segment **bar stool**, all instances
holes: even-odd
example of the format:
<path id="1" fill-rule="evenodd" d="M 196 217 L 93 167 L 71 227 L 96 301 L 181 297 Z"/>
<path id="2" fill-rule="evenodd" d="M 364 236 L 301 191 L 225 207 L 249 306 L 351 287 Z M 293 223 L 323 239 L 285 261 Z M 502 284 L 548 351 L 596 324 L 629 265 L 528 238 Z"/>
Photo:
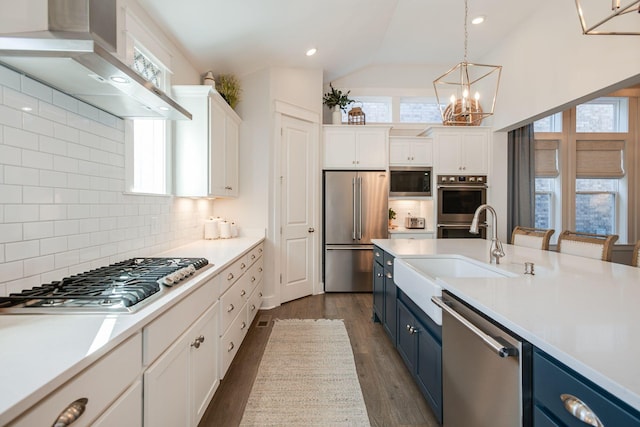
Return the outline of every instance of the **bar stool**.
<path id="1" fill-rule="evenodd" d="M 636 267 L 640 267 L 640 240 L 638 240 L 635 245 L 632 257 L 631 265 Z"/>
<path id="2" fill-rule="evenodd" d="M 557 249 L 558 252 L 586 257 L 594 259 L 600 259 L 604 261 L 611 261 L 613 245 L 618 239 L 618 235 L 605 235 L 576 232 L 565 230 L 559 235 Z"/>
<path id="3" fill-rule="evenodd" d="M 551 236 L 555 233 L 555 229 L 545 229 L 516 226 L 512 233 L 511 244 L 513 245 L 537 249 L 548 250 Z"/>

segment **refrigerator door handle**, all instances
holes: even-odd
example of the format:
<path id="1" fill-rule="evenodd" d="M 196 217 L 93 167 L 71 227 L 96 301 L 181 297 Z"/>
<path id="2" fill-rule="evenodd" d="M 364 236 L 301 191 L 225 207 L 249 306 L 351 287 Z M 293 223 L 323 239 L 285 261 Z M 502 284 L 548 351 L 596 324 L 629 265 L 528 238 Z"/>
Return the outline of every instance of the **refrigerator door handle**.
<path id="1" fill-rule="evenodd" d="M 358 198 L 359 202 L 358 215 L 358 240 L 362 240 L 362 177 L 358 177 Z"/>
<path id="2" fill-rule="evenodd" d="M 356 230 L 357 226 L 356 221 L 356 177 L 352 178 L 352 190 L 353 212 L 353 225 L 352 236 L 352 240 L 356 240 Z"/>

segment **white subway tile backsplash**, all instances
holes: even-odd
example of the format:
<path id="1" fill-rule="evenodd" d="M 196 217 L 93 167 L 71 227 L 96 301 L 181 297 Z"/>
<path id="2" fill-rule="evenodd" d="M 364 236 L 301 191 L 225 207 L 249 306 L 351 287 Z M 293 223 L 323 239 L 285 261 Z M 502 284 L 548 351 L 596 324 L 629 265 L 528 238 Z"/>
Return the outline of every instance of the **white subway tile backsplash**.
<path id="1" fill-rule="evenodd" d="M 48 256 L 41 256 L 34 258 L 24 260 L 24 269 L 27 274 L 32 275 L 38 275 L 45 272 L 55 269 L 54 256 L 50 255 Z M 40 279 L 37 280 L 40 281 Z"/>
<path id="2" fill-rule="evenodd" d="M 1 263 L 5 262 L 4 251 L 4 244 L 0 244 L 0 263 Z M 1 292 L 0 295 L 2 295 Z"/>
<path id="3" fill-rule="evenodd" d="M 5 126 L 4 129 L 4 144 L 26 149 L 31 150 L 37 151 L 39 147 L 38 135 L 34 133 L 23 130 L 15 127 Z"/>
<path id="4" fill-rule="evenodd" d="M 102 138 L 100 135 L 85 131 L 80 131 L 79 136 L 78 143 L 84 146 L 95 149 L 100 147 Z"/>
<path id="5" fill-rule="evenodd" d="M 19 166 L 22 164 L 22 150 L 18 148 L 2 144 L 0 146 L 0 158 L 4 164 L 8 165 L 12 165 Z"/>
<path id="6" fill-rule="evenodd" d="M 79 250 L 73 250 L 71 251 L 55 254 L 54 253 L 55 261 L 55 268 L 59 268 L 68 267 L 79 263 Z"/>
<path id="7" fill-rule="evenodd" d="M 55 236 L 71 236 L 80 233 L 80 220 L 64 220 L 62 221 L 54 221 L 54 230 Z"/>
<path id="8" fill-rule="evenodd" d="M 78 130 L 66 125 L 59 123 L 54 123 L 53 126 L 54 133 L 54 137 L 58 139 L 70 142 L 77 143 L 79 142 L 79 137 L 80 133 Z"/>
<path id="9" fill-rule="evenodd" d="M 43 84 L 23 75 L 21 78 L 21 85 L 23 93 L 28 94 L 49 103 L 53 103 L 53 89 Z"/>
<path id="10" fill-rule="evenodd" d="M 89 119 L 94 122 L 100 121 L 100 115 L 101 111 L 97 108 L 90 105 L 83 103 L 79 103 L 78 114 L 79 114 Z"/>
<path id="11" fill-rule="evenodd" d="M 53 270 L 41 274 L 40 277 L 42 283 L 48 283 L 59 280 L 69 275 L 69 270 L 67 267 Z"/>
<path id="12" fill-rule="evenodd" d="M 28 241 L 24 241 L 5 244 L 5 258 L 7 262 L 19 260 L 23 260 L 27 258 L 35 257 L 40 255 L 40 247 L 39 240 L 32 240 Z"/>
<path id="13" fill-rule="evenodd" d="M 50 170 L 40 170 L 40 184 L 44 186 L 59 187 L 68 187 L 68 177 L 67 173 L 54 171 Z"/>
<path id="14" fill-rule="evenodd" d="M 4 206 L 4 219 L 5 223 L 18 223 L 25 222 L 38 221 L 39 217 L 38 212 L 39 208 L 38 205 L 28 205 L 22 204 L 12 205 L 8 204 Z"/>
<path id="15" fill-rule="evenodd" d="M 79 144 L 71 143 L 67 143 L 67 155 L 72 158 L 89 161 L 91 158 L 91 150 L 87 147 Z"/>
<path id="16" fill-rule="evenodd" d="M 22 150 L 22 166 L 27 167 L 41 169 L 46 169 L 50 170 L 53 169 L 53 155 L 46 153 L 38 152 L 40 151 Z"/>
<path id="17" fill-rule="evenodd" d="M 78 190 L 62 188 L 54 188 L 54 203 L 59 204 L 75 204 L 79 203 Z"/>
<path id="18" fill-rule="evenodd" d="M 24 276 L 23 261 L 16 261 L 12 262 L 7 262 L 0 264 L 0 276 L 3 282 L 6 282 L 18 279 L 20 279 Z"/>
<path id="19" fill-rule="evenodd" d="M 81 131 L 85 131 L 90 132 L 92 128 L 92 123 L 93 123 L 90 119 L 79 114 L 75 114 L 70 112 L 67 117 L 67 125 L 68 125 Z M 79 103 L 78 106 L 82 105 L 84 103 Z"/>
<path id="20" fill-rule="evenodd" d="M 40 101 L 38 107 L 38 114 L 42 117 L 51 121 L 54 122 L 54 129 L 56 124 L 61 123 L 66 123 L 67 113 L 65 109 L 59 107 L 52 104 Z M 55 128 L 54 133 L 55 135 Z"/>
<path id="21" fill-rule="evenodd" d="M 3 92 L 3 100 L 4 104 L 17 110 L 28 111 L 38 111 L 38 99 L 23 93 L 18 90 L 14 90 L 9 88 L 5 88 Z"/>
<path id="22" fill-rule="evenodd" d="M 80 219 L 87 218 L 91 217 L 91 209 L 90 205 L 83 205 L 77 204 L 79 205 L 68 205 L 67 215 L 69 219 Z"/>
<path id="23" fill-rule="evenodd" d="M 90 218 L 84 219 L 77 220 L 79 225 L 79 231 L 77 232 L 84 233 L 88 233 L 95 232 L 100 230 L 100 219 L 96 218 Z"/>
<path id="24" fill-rule="evenodd" d="M 52 121 L 29 113 L 23 113 L 23 128 L 28 129 L 32 132 L 42 135 L 53 137 L 54 135 L 54 127 Z"/>
<path id="25" fill-rule="evenodd" d="M 67 205 L 54 205 L 39 205 L 40 211 L 40 221 L 63 220 L 67 219 Z"/>
<path id="26" fill-rule="evenodd" d="M 4 125 L 14 127 L 22 127 L 22 112 L 18 110 L 8 107 L 4 105 L 0 105 L 0 125 Z"/>
<path id="27" fill-rule="evenodd" d="M 62 156 L 67 156 L 67 143 L 60 139 L 52 138 L 45 136 L 39 136 L 39 148 L 41 152 L 45 152 Z"/>
<path id="28" fill-rule="evenodd" d="M 31 222 L 23 224 L 23 238 L 26 240 L 32 240 L 45 238 L 49 238 L 54 236 L 54 223 L 50 221 L 46 221 L 44 222 L 40 221 L 38 222 Z"/>
<path id="29" fill-rule="evenodd" d="M 118 126 L 118 122 L 123 120 L 103 111 L 100 111 L 100 115 L 99 122 L 109 127 L 113 128 L 117 128 Z"/>
<path id="30" fill-rule="evenodd" d="M 22 188 L 23 202 L 26 204 L 42 204 L 53 203 L 54 199 L 54 191 L 52 188 L 35 186 L 24 186 Z"/>
<path id="31" fill-rule="evenodd" d="M 41 276 L 37 275 L 38 274 L 32 275 L 25 267 L 24 272 L 25 277 L 14 281 L 6 282 L 7 293 L 16 293 L 22 291 L 20 290 L 29 289 L 36 286 L 40 286 L 41 284 L 47 282 L 42 282 Z"/>
<path id="32" fill-rule="evenodd" d="M 100 258 L 100 251 L 99 246 L 90 246 L 80 251 L 79 257 L 80 255 L 80 262 L 93 262 L 97 259 Z M 101 265 L 105 265 L 107 264 L 103 264 Z M 97 265 L 100 266 L 100 264 Z M 91 267 L 94 268 L 96 267 Z"/>
<path id="33" fill-rule="evenodd" d="M 23 240 L 22 229 L 22 224 L 18 223 L 14 224 L 6 224 L 2 223 L 4 224 L 0 224 L 0 243 L 15 242 Z M 2 277 L 0 274 L 0 278 Z"/>
<path id="34" fill-rule="evenodd" d="M 77 159 L 73 159 L 68 157 L 61 156 L 55 155 L 57 156 L 53 156 L 53 170 L 60 172 L 66 172 L 77 173 L 79 168 Z"/>
<path id="35" fill-rule="evenodd" d="M 21 89 L 20 74 L 14 71 L 0 65 L 0 81 L 3 86 L 14 89 L 18 91 Z"/>
<path id="36" fill-rule="evenodd" d="M 79 234 L 73 235 L 68 237 L 68 246 L 70 250 L 77 249 L 83 249 L 87 247 L 91 246 L 90 234 L 86 233 L 87 234 Z"/>
<path id="37" fill-rule="evenodd" d="M 3 204 L 18 204 L 22 203 L 22 186 L 16 185 L 10 185 L 0 184 L 0 202 Z"/>
<path id="38" fill-rule="evenodd" d="M 52 237 L 54 238 L 40 239 L 40 255 L 46 255 L 53 254 L 65 251 L 67 250 L 67 237 Z"/>
<path id="39" fill-rule="evenodd" d="M 25 168 L 23 167 L 6 165 L 4 168 L 4 183 L 8 184 L 27 185 L 39 185 L 39 172 L 37 169 Z"/>
<path id="40" fill-rule="evenodd" d="M 79 203 L 86 204 L 94 204 L 99 202 L 99 193 L 93 191 L 81 189 L 82 190 L 78 190 L 79 199 Z"/>
<path id="41" fill-rule="evenodd" d="M 71 96 L 64 94 L 56 90 L 53 90 L 53 104 L 71 112 L 77 113 L 79 101 Z"/>

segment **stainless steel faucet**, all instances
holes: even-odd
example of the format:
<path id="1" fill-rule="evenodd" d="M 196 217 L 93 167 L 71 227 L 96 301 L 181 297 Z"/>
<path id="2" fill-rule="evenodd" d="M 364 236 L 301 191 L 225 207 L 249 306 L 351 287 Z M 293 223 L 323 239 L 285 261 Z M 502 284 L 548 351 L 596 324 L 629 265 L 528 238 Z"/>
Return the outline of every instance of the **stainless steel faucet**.
<path id="1" fill-rule="evenodd" d="M 490 249 L 490 261 L 499 264 L 500 258 L 505 256 L 502 244 L 497 237 L 497 216 L 494 208 L 487 204 L 483 204 L 476 209 L 469 231 L 471 234 L 478 234 L 479 230 L 478 229 L 479 215 L 485 209 L 491 212 L 493 220 L 492 223 L 492 237 Z"/>

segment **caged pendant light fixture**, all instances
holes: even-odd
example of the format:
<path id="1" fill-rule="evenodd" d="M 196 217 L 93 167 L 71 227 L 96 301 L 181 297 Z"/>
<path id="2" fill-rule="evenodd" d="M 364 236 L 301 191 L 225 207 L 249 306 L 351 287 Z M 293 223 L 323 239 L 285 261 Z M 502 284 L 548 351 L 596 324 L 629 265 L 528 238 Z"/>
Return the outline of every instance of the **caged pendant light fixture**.
<path id="1" fill-rule="evenodd" d="M 479 126 L 486 117 L 493 115 L 502 66 L 477 64 L 468 62 L 468 32 L 467 28 L 468 18 L 468 0 L 465 0 L 464 25 L 464 60 L 436 79 L 433 83 L 442 118 L 443 124 L 451 126 Z"/>
<path id="2" fill-rule="evenodd" d="M 606 0 L 575 0 L 577 10 L 583 33 L 586 35 L 640 35 L 640 0 L 611 0 L 611 4 Z M 587 16 L 592 21 L 598 21 L 594 24 L 587 24 Z"/>

